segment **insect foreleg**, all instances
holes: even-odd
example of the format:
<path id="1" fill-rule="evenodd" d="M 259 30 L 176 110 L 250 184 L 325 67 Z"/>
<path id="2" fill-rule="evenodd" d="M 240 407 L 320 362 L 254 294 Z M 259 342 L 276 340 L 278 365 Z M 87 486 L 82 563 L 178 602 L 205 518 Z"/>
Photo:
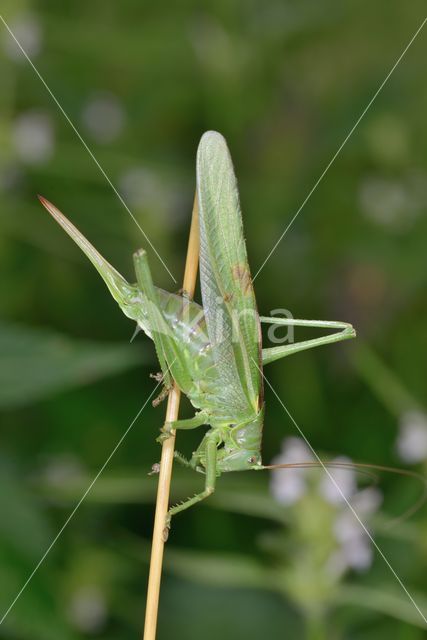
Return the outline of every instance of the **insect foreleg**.
<path id="1" fill-rule="evenodd" d="M 158 442 L 162 442 L 166 439 L 170 437 L 171 430 L 182 429 L 186 429 L 190 430 L 206 424 L 209 417 L 208 413 L 204 411 L 199 411 L 201 412 L 196 413 L 194 417 L 187 419 L 183 419 L 165 423 L 161 430 L 162 432 L 160 436 L 157 439 Z"/>
<path id="2" fill-rule="evenodd" d="M 192 418 L 176 420 L 177 421 L 169 422 L 165 423 L 169 429 L 191 429 L 196 428 L 206 423 L 209 418 L 209 414 L 205 411 L 199 411 Z"/>
<path id="3" fill-rule="evenodd" d="M 135 270 L 139 287 L 145 295 L 151 335 L 155 344 L 156 351 L 162 370 L 165 386 L 170 389 L 172 385 L 172 378 L 177 382 L 178 386 L 182 389 L 186 387 L 190 382 L 188 371 L 182 348 L 174 336 L 171 327 L 166 319 L 159 302 L 158 295 L 153 283 L 146 253 L 145 251 L 141 250 L 134 254 L 134 260 Z"/>
<path id="4" fill-rule="evenodd" d="M 316 327 L 334 329 L 340 329 L 335 333 L 317 338 L 306 340 L 301 342 L 263 349 L 262 352 L 262 361 L 263 365 L 268 364 L 276 360 L 300 351 L 311 349 L 311 348 L 352 338 L 356 336 L 355 330 L 351 324 L 341 322 L 329 321 L 307 320 L 302 320 L 290 318 L 260 317 L 262 323 L 276 324 L 286 326 Z"/>
<path id="5" fill-rule="evenodd" d="M 217 473 L 217 437 L 211 437 L 207 439 L 206 446 L 206 452 L 205 467 L 206 471 L 205 482 L 205 490 L 179 504 L 171 508 L 168 513 L 166 519 L 166 527 L 170 526 L 171 517 L 201 501 L 208 497 L 214 492 L 215 488 Z"/>
<path id="6" fill-rule="evenodd" d="M 172 383 L 168 365 L 166 351 L 160 337 L 167 330 L 163 316 L 161 312 L 148 263 L 146 252 L 143 249 L 134 254 L 133 258 L 138 285 L 146 296 L 147 302 L 147 311 L 149 319 L 150 327 L 157 354 L 162 371 L 165 386 L 170 388 Z"/>
<path id="7" fill-rule="evenodd" d="M 152 401 L 152 405 L 153 407 L 157 407 L 169 394 L 171 389 L 169 387 L 165 386 L 164 386 L 162 390 L 156 398 Z"/>

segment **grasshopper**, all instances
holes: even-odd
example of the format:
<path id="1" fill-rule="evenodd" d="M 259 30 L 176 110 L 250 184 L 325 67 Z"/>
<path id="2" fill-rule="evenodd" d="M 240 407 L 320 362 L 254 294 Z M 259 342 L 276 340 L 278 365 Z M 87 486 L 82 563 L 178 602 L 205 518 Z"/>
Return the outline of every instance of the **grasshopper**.
<path id="1" fill-rule="evenodd" d="M 165 397 L 170 389 L 173 379 L 197 411 L 193 417 L 164 424 L 159 440 L 169 437 L 170 431 L 192 429 L 204 425 L 209 427 L 190 460 L 176 451 L 175 456 L 179 462 L 206 475 L 204 490 L 170 509 L 168 515 L 168 525 L 171 517 L 208 497 L 214 492 L 217 478 L 224 472 L 268 469 L 261 462 L 261 443 L 264 417 L 263 366 L 293 353 L 355 337 L 355 331 L 349 323 L 259 316 L 247 257 L 237 183 L 231 158 L 224 136 L 210 130 L 202 136 L 197 153 L 197 191 L 200 233 L 200 275 L 202 307 L 185 294 L 174 294 L 154 286 L 146 252 L 139 249 L 133 257 L 137 283 L 131 284 L 109 264 L 78 230 L 54 205 L 40 196 L 43 205 L 83 251 L 103 278 L 111 294 L 127 317 L 131 319 L 153 340 L 160 365 Z M 333 333 L 296 343 L 262 349 L 261 323 L 332 329 Z"/>

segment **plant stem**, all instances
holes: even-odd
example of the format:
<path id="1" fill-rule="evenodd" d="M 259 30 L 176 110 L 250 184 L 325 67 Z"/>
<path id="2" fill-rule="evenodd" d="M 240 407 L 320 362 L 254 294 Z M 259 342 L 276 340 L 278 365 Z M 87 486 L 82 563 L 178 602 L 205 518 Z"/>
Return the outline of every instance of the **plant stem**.
<path id="1" fill-rule="evenodd" d="M 145 622 L 143 640 L 155 640 L 156 634 L 160 588 L 165 538 L 165 521 L 168 509 L 175 441 L 175 430 L 169 438 L 163 442 L 157 493 L 156 508 L 153 533 L 145 618 Z M 194 294 L 198 270 L 199 244 L 198 211 L 197 192 L 194 201 L 183 283 L 183 289 L 191 298 Z M 180 391 L 174 382 L 173 390 L 169 394 L 165 420 L 168 422 L 177 420 L 180 401 Z"/>
<path id="2" fill-rule="evenodd" d="M 306 640 L 327 640 L 328 636 L 323 617 L 321 616 L 309 616 L 306 620 Z"/>

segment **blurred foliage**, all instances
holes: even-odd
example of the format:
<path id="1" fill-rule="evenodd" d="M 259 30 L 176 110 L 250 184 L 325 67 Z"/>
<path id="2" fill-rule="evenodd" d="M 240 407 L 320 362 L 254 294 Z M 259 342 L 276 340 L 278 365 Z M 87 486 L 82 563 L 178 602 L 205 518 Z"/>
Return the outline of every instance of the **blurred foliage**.
<path id="1" fill-rule="evenodd" d="M 49 331 L 6 324 L 0 326 L 0 348 L 2 355 L 2 367 L 0 371 L 0 407 L 5 408 L 17 407 L 47 397 L 61 390 L 76 386 L 83 386 L 104 376 L 116 374 L 143 361 L 143 357 L 139 350 L 126 345 L 112 345 L 80 340 L 73 341 Z"/>
<path id="2" fill-rule="evenodd" d="M 164 413 L 148 405 L 132 427 L 132 421 L 154 387 L 148 375 L 157 369 L 152 345 L 141 335 L 129 346 L 133 328 L 114 305 L 95 272 L 41 208 L 35 196 L 39 192 L 57 204 L 117 268 L 130 278 L 132 251 L 147 242 L 5 28 L 0 23 L 0 271 L 0 382 L 1 434 L 0 615 L 6 611 L 125 432 L 130 431 L 0 627 L 0 638 L 46 640 L 136 638 L 141 632 L 155 484 L 146 474 L 160 454 L 154 441 Z M 254 275 L 425 16 L 424 2 L 345 0 L 283 0 L 232 2 L 137 3 L 133 0 L 59 3 L 48 0 L 3 0 L 3 16 L 179 283 L 194 189 L 196 145 L 204 129 L 217 129 L 227 137 L 238 174 L 251 267 Z M 358 343 L 314 350 L 272 365 L 266 374 L 316 451 L 369 462 L 425 468 L 427 423 L 426 328 L 427 140 L 424 71 L 426 32 L 422 32 L 254 282 L 261 312 L 287 307 L 298 317 L 349 320 L 358 328 Z M 158 638 L 271 638 L 420 640 L 425 634 L 423 622 L 379 555 L 365 572 L 345 571 L 331 592 L 321 591 L 321 605 L 314 616 L 296 578 L 310 585 L 310 575 L 296 559 L 314 560 L 316 586 L 326 575 L 327 563 L 315 553 L 334 541 L 327 503 L 308 494 L 290 507 L 275 500 L 262 473 L 223 478 L 210 502 L 177 517 L 167 546 Z M 383 506 L 370 525 L 377 541 L 403 582 L 426 614 L 425 564 L 427 523 L 424 510 L 391 530 L 386 523 L 416 499 L 418 487 L 397 475 L 382 480 Z M 268 389 L 263 459 L 274 457 L 285 435 L 296 435 L 294 426 Z M 201 477 L 176 471 L 173 497 L 182 498 L 201 484 Z M 178 289 L 151 250 L 150 258 L 157 285 Z M 180 435 L 180 448 L 190 452 L 201 438 L 198 431 Z M 329 523 L 319 530 L 318 508 Z"/>

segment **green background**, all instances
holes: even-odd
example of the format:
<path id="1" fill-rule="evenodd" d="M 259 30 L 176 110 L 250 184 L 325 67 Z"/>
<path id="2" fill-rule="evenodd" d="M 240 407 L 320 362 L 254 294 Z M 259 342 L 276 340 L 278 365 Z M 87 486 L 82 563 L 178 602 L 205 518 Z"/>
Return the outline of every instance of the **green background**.
<path id="1" fill-rule="evenodd" d="M 25 19 L 40 29 L 40 45 L 32 60 L 177 280 L 181 282 L 195 181 L 195 151 L 204 130 L 218 129 L 228 140 L 238 176 L 250 264 L 255 274 L 425 17 L 424 2 L 333 0 L 149 3 L 130 1 L 27 2 L 3 0 L 1 13 L 12 29 Z M 9 606 L 154 387 L 148 373 L 158 370 L 151 342 L 141 336 L 129 346 L 133 326 L 118 310 L 95 271 L 38 204 L 37 192 L 55 202 L 122 273 L 132 279 L 131 252 L 147 243 L 41 82 L 0 24 L 0 305 L 0 424 L 0 615 Z M 425 82 L 427 30 L 423 30 L 254 282 L 260 312 L 286 307 L 296 316 L 352 321 L 358 331 L 358 342 L 316 350 L 273 364 L 267 371 L 270 381 L 317 452 L 326 457 L 342 454 L 359 461 L 403 466 L 395 450 L 400 421 L 406 410 L 422 410 L 426 399 L 427 86 Z M 383 639 L 419 640 L 426 634 L 423 621 L 378 553 L 368 573 L 347 572 L 333 590 L 310 590 L 325 569 L 321 561 L 313 578 L 303 571 L 300 586 L 289 572 L 289 556 L 305 558 L 331 532 L 316 530 L 312 508 L 297 505 L 288 511 L 273 501 L 266 478 L 246 474 L 221 480 L 213 500 L 176 518 L 167 548 L 158 638 L 240 638 Z M 146 475 L 160 453 L 155 441 L 165 408 L 147 406 L 1 626 L 1 639 L 137 638 L 141 634 L 156 480 Z M 385 501 L 372 532 L 391 564 L 426 614 L 427 593 L 425 578 L 427 521 L 425 508 L 390 530 L 384 524 L 416 500 L 420 486 L 395 474 L 380 479 Z M 51 127 L 52 147 L 45 157 L 28 159 L 16 146 L 17 124 L 28 113 L 42 114 Z M 97 95 L 115 96 L 124 124 L 110 141 L 103 140 L 88 126 L 83 115 L 89 102 Z M 263 458 L 271 461 L 285 436 L 297 435 L 295 427 L 268 388 Z M 199 488 L 202 478 L 177 470 L 172 493 L 180 499 Z M 150 249 L 151 266 L 157 284 L 169 290 L 179 289 Z M 200 430 L 179 435 L 180 448 L 190 453 L 200 439 Z M 75 615 L 76 597 L 89 616 Z M 185 402 L 182 415 L 191 413 Z"/>

